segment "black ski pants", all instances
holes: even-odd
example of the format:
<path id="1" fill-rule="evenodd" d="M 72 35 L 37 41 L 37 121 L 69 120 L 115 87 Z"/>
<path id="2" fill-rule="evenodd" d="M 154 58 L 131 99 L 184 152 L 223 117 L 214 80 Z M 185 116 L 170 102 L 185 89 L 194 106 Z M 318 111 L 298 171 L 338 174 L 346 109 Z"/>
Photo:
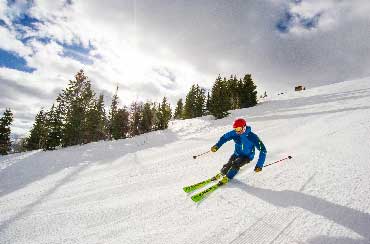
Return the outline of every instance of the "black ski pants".
<path id="1" fill-rule="evenodd" d="M 228 162 L 222 167 L 221 172 L 223 175 L 226 175 L 230 169 L 235 169 L 233 170 L 239 171 L 240 168 L 246 164 L 250 163 L 250 159 L 247 157 L 240 157 L 242 156 L 236 157 L 233 153 L 230 158 Z"/>

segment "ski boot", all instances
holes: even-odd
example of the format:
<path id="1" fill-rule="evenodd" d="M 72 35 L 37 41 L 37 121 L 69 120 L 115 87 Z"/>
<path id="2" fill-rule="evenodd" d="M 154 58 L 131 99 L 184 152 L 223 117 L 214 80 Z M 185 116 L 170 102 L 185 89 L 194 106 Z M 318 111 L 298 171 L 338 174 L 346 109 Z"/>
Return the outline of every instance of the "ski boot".
<path id="1" fill-rule="evenodd" d="M 219 186 L 221 186 L 229 182 L 230 179 L 226 176 L 225 176 L 216 184 Z"/>
<path id="2" fill-rule="evenodd" d="M 220 173 L 217 174 L 217 175 L 211 178 L 211 181 L 215 181 L 220 179 L 225 175 L 223 175 Z"/>

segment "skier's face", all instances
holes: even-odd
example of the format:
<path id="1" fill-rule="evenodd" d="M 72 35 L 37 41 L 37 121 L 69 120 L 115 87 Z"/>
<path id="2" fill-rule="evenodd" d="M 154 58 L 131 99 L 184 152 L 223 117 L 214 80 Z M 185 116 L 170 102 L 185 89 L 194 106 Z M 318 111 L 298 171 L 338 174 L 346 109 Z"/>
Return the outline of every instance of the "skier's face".
<path id="1" fill-rule="evenodd" d="M 243 127 L 238 127 L 233 130 L 235 130 L 237 134 L 243 134 L 245 131 L 245 126 Z"/>

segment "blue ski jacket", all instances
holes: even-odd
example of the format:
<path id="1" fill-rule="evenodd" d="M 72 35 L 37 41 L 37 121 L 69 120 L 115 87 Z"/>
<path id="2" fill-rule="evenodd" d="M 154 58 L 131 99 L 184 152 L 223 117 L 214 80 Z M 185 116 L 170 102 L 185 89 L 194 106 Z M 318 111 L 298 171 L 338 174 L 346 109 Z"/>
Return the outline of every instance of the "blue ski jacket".
<path id="1" fill-rule="evenodd" d="M 234 155 L 237 157 L 241 156 L 244 157 L 248 157 L 252 161 L 254 157 L 255 153 L 255 147 L 260 151 L 258 160 L 256 166 L 262 168 L 265 161 L 267 151 L 264 145 L 257 135 L 252 132 L 250 126 L 246 126 L 246 131 L 242 134 L 238 134 L 233 130 L 226 133 L 222 136 L 216 144 L 217 147 L 219 148 L 228 141 L 232 140 L 235 142 L 235 146 Z"/>

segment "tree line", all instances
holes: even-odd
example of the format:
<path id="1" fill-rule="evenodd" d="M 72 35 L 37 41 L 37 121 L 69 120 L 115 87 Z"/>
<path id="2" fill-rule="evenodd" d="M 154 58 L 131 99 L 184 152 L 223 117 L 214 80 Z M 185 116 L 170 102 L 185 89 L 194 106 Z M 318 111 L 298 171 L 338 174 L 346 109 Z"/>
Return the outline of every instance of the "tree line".
<path id="1" fill-rule="evenodd" d="M 33 150 L 37 149 L 52 150 L 58 147 L 66 147 L 75 145 L 79 145 L 102 140 L 122 139 L 153 131 L 167 128 L 171 115 L 171 109 L 166 97 L 164 97 L 161 103 L 145 102 L 133 102 L 129 108 L 125 106 L 119 107 L 118 86 L 113 97 L 108 114 L 105 110 L 104 97 L 101 93 L 98 97 L 91 87 L 91 82 L 81 69 L 75 76 L 75 80 L 70 80 L 68 86 L 59 94 L 54 103 L 48 111 L 41 109 L 35 117 L 35 121 L 28 136 L 23 143 L 25 150 Z"/>
<path id="2" fill-rule="evenodd" d="M 229 115 L 229 110 L 245 108 L 255 106 L 257 103 L 257 95 L 256 86 L 252 78 L 251 74 L 246 74 L 242 79 L 238 79 L 235 74 L 228 79 L 225 77 L 223 78 L 219 75 L 215 81 L 211 90 L 211 93 L 202 88 L 197 84 L 193 84 L 186 96 L 184 104 L 183 99 L 178 100 L 174 114 L 174 119 L 186 119 L 204 116 L 205 115 L 212 115 L 217 119 L 223 118 Z"/>
<path id="3" fill-rule="evenodd" d="M 105 112 L 104 94 L 96 95 L 92 88 L 91 82 L 81 69 L 69 83 L 67 87 L 60 92 L 55 101 L 48 110 L 42 109 L 38 112 L 28 137 L 21 140 L 18 151 L 24 151 L 40 149 L 53 150 L 59 147 L 66 147 L 104 140 L 122 139 L 153 131 L 167 129 L 170 119 L 188 119 L 208 115 L 212 115 L 217 119 L 228 116 L 230 110 L 250 107 L 257 105 L 257 95 L 256 86 L 250 74 L 246 74 L 242 80 L 233 75 L 229 78 L 218 76 L 215 81 L 210 92 L 196 84 L 192 85 L 184 101 L 180 97 L 172 116 L 171 107 L 165 96 L 160 103 L 148 101 L 144 103 L 135 101 L 128 107 L 119 105 L 118 86 L 113 96 L 109 110 Z M 10 128 L 13 118 L 12 112 L 8 108 L 0 120 L 0 154 L 7 154 L 10 150 Z"/>

